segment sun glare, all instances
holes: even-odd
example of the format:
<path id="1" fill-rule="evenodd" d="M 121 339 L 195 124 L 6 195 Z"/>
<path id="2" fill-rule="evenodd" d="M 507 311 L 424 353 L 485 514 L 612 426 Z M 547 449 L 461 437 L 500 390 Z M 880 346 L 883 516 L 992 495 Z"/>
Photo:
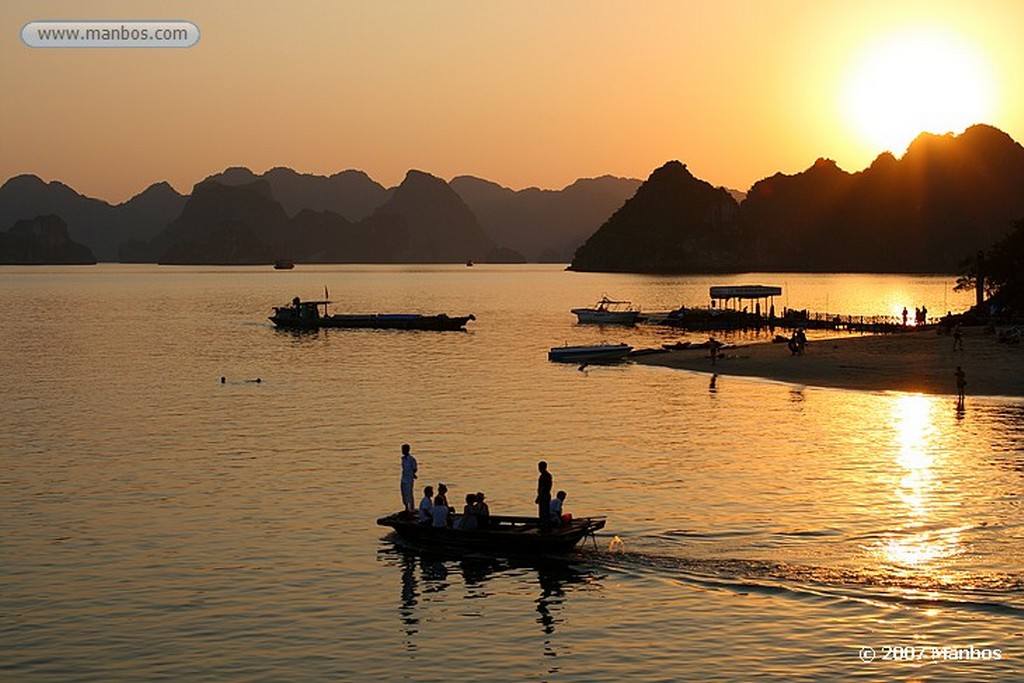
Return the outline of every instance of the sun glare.
<path id="1" fill-rule="evenodd" d="M 979 53 L 962 40 L 950 34 L 931 30 L 911 30 L 889 35 L 868 46 L 855 62 L 843 90 L 843 108 L 851 126 L 876 153 L 888 150 L 899 156 L 920 132 L 944 133 L 961 131 L 972 124 L 990 122 L 993 112 L 993 87 L 989 68 Z"/>

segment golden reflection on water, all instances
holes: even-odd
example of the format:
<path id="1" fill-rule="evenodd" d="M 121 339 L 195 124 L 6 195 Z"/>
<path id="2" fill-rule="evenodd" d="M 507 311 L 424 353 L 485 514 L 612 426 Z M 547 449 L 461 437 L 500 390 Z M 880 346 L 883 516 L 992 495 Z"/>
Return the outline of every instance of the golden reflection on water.
<path id="1" fill-rule="evenodd" d="M 893 405 L 893 423 L 899 448 L 896 457 L 896 464 L 902 473 L 894 495 L 906 508 L 906 522 L 895 536 L 884 541 L 880 548 L 882 557 L 890 564 L 919 571 L 927 569 L 936 579 L 941 578 L 941 569 L 931 565 L 960 553 L 961 533 L 966 527 L 935 528 L 940 521 L 934 510 L 942 486 L 939 476 L 943 469 L 944 459 L 931 448 L 936 429 L 934 422 L 936 405 L 934 400 L 922 395 L 905 395 L 897 398 Z"/>

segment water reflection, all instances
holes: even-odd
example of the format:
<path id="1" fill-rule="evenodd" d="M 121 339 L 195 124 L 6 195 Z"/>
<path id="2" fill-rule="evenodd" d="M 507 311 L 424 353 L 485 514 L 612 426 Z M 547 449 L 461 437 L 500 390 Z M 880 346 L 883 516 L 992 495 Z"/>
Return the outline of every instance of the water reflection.
<path id="1" fill-rule="evenodd" d="M 993 426 L 998 426 L 998 430 L 994 429 L 991 446 L 993 460 L 998 467 L 1005 470 L 1024 473 L 1024 425 L 1024 404 L 994 406 L 990 409 L 987 419 Z"/>
<path id="2" fill-rule="evenodd" d="M 565 621 L 561 614 L 568 595 L 576 588 L 599 586 L 600 576 L 590 569 L 566 559 L 553 558 L 541 560 L 445 555 L 422 551 L 387 542 L 378 552 L 378 559 L 387 565 L 397 567 L 401 573 L 398 612 L 405 637 L 406 649 L 416 651 L 421 622 L 428 620 L 431 604 L 430 595 L 454 590 L 457 598 L 482 600 L 469 615 L 464 611 L 463 616 L 487 617 L 487 598 L 522 600 L 530 599 L 531 607 L 537 614 L 535 620 L 544 638 L 544 655 L 556 656 L 552 637 Z M 453 571 L 458 571 L 464 581 L 462 590 L 448 578 Z"/>
<path id="3" fill-rule="evenodd" d="M 923 395 L 906 395 L 898 397 L 893 406 L 893 424 L 896 431 L 895 440 L 899 447 L 896 458 L 900 479 L 894 494 L 905 508 L 906 523 L 882 543 L 881 553 L 887 563 L 905 569 L 938 571 L 936 562 L 958 555 L 962 543 L 961 534 L 966 527 L 942 527 L 933 508 L 941 489 L 941 483 L 938 478 L 942 463 L 937 461 L 938 457 L 930 447 L 935 435 L 935 401 Z"/>

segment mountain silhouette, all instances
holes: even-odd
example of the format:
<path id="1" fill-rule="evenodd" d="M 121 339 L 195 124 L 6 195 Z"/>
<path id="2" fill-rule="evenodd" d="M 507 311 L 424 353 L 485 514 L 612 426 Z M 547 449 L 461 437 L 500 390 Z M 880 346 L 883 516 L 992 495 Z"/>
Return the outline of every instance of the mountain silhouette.
<path id="1" fill-rule="evenodd" d="M 456 262 L 470 260 L 482 260 L 497 246 L 486 234 L 471 210 L 461 198 L 444 180 L 418 170 L 410 170 L 390 198 L 362 223 L 373 233 L 375 243 L 381 244 L 383 260 L 402 262 Z"/>
<path id="2" fill-rule="evenodd" d="M 1013 221 L 1024 216 L 1024 148 L 999 129 L 978 124 L 957 135 L 920 134 L 900 159 L 885 152 L 863 171 L 849 174 L 829 159 L 820 159 L 799 174 L 776 174 L 758 181 L 745 193 L 715 187 L 695 177 L 679 162 L 667 162 L 644 182 L 607 176 L 580 180 L 560 190 L 512 190 L 479 178 L 460 176 L 448 183 L 422 171 L 410 171 L 398 187 L 386 189 L 358 170 L 317 177 L 278 167 L 258 176 L 247 168 L 229 168 L 196 185 L 191 196 L 182 196 L 166 183 L 155 184 L 118 206 L 84 196 L 61 182 L 46 182 L 33 175 L 17 175 L 0 186 L 0 226 L 51 214 L 63 218 L 71 240 L 89 246 L 100 260 L 153 261 L 200 263 L 264 263 L 283 258 L 311 262 L 435 262 L 531 260 L 561 262 L 575 249 L 572 269 L 646 272 L 801 271 L 955 273 L 960 261 L 1000 240 Z"/>
<path id="3" fill-rule="evenodd" d="M 1001 130 L 980 123 L 957 135 L 922 134 L 913 141 L 901 159 L 884 152 L 865 170 L 849 174 L 833 161 L 821 158 L 804 171 L 793 175 L 777 174 L 754 183 L 736 212 L 709 192 L 711 186 L 690 176 L 677 161 L 658 169 L 627 203 L 578 250 L 571 267 L 577 270 L 698 273 L 727 271 L 955 273 L 961 260 L 991 246 L 1005 234 L 1013 221 L 1024 217 L 1024 148 Z"/>
<path id="4" fill-rule="evenodd" d="M 280 204 L 274 200 L 269 183 L 263 179 L 245 185 L 231 186 L 212 181 L 204 181 L 195 186 L 179 217 L 170 223 L 149 245 L 148 256 L 163 264 L 257 264 L 273 262 L 277 258 L 288 258 L 279 254 L 280 244 L 286 238 L 289 219 Z"/>
<path id="5" fill-rule="evenodd" d="M 119 245 L 129 239 L 146 240 L 152 237 L 180 213 L 186 199 L 166 183 L 154 184 L 128 201 L 115 206 L 101 200 L 84 196 L 62 183 L 56 181 L 46 182 L 34 175 L 14 176 L 0 187 L 0 225 L 9 225 L 19 220 L 52 214 L 60 216 L 67 226 L 71 239 L 89 246 L 101 261 L 112 261 L 117 259 Z"/>
<path id="6" fill-rule="evenodd" d="M 88 247 L 74 241 L 70 238 L 67 226 L 61 218 L 55 215 L 45 215 L 29 219 L 16 221 L 10 229 L 0 233 L 0 264 L 41 265 L 91 265 L 96 263 L 96 258 Z"/>
<path id="7" fill-rule="evenodd" d="M 974 125 L 958 136 L 925 134 L 916 137 L 900 160 L 888 153 L 882 154 L 864 171 L 850 174 L 838 168 L 834 162 L 820 159 L 805 171 L 791 176 L 777 174 L 753 184 L 739 210 L 747 238 L 745 269 L 766 271 L 911 272 L 953 273 L 959 261 L 995 243 L 1007 230 L 1012 221 L 1024 216 L 1024 149 L 1003 132 L 988 125 Z"/>
<path id="8" fill-rule="evenodd" d="M 729 192 L 694 177 L 683 163 L 670 161 L 652 173 L 631 198 L 598 229 L 576 252 L 570 269 L 584 271 L 647 272 L 718 272 L 735 270 L 740 263 L 738 204 Z"/>
<path id="9" fill-rule="evenodd" d="M 275 197 L 290 216 L 295 216 L 304 209 L 319 211 L 330 211 L 352 221 L 358 221 L 368 216 L 386 201 L 391 193 L 360 170 L 347 170 L 328 176 L 301 174 L 287 167 L 276 167 L 259 176 L 245 167 L 233 167 L 205 179 L 228 185 L 246 185 L 261 179 L 268 182 Z"/>
<path id="10" fill-rule="evenodd" d="M 335 212 L 304 209 L 291 218 L 277 199 L 269 181 L 262 178 L 247 184 L 227 185 L 210 179 L 196 185 L 180 216 L 150 241 L 127 243 L 122 251 L 123 260 L 152 261 L 167 264 L 267 264 L 283 258 L 299 262 L 462 262 L 468 260 L 484 260 L 495 247 L 462 201 L 442 179 L 417 171 L 410 171 L 388 201 L 365 219 L 355 224 Z"/>
<path id="11" fill-rule="evenodd" d="M 544 190 L 533 188 L 515 191 L 493 182 L 471 176 L 457 176 L 449 183 L 471 209 L 489 236 L 497 243 L 518 251 L 531 261 L 567 262 L 580 245 L 618 208 L 636 191 L 641 181 L 609 176 L 579 180 L 561 190 Z"/>

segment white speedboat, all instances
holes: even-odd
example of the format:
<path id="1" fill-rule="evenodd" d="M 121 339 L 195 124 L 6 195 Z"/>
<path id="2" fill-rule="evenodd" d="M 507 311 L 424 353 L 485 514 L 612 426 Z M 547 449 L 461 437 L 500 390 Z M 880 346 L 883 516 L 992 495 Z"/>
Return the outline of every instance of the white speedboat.
<path id="1" fill-rule="evenodd" d="M 620 301 L 612 300 L 605 296 L 591 308 L 575 308 L 570 310 L 578 317 L 578 323 L 591 324 L 602 324 L 635 325 L 640 315 L 640 311 L 633 308 L 630 301 Z"/>
<path id="2" fill-rule="evenodd" d="M 554 347 L 549 350 L 548 357 L 550 361 L 572 363 L 606 363 L 620 360 L 628 356 L 631 352 L 633 347 L 626 344 L 598 344 L 600 345 Z"/>

